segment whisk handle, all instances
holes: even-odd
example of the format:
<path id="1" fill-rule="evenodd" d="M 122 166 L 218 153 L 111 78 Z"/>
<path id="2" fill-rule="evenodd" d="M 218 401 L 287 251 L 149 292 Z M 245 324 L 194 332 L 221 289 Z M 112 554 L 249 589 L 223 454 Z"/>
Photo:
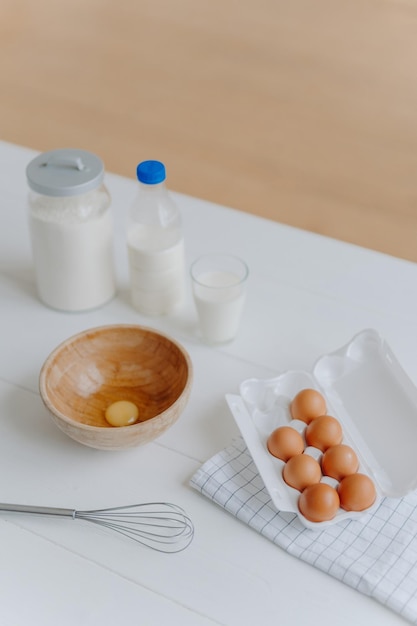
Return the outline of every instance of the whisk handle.
<path id="1" fill-rule="evenodd" d="M 41 515 L 70 517 L 74 519 L 76 511 L 72 509 L 59 508 L 55 507 L 45 507 L 29 505 L 10 504 L 4 503 L 0 503 L 0 511 L 5 511 L 21 513 L 37 514 Z"/>

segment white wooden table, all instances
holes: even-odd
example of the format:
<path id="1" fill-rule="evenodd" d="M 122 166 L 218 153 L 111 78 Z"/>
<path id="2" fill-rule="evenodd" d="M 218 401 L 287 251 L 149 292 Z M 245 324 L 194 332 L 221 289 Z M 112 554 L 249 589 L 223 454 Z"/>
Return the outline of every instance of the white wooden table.
<path id="1" fill-rule="evenodd" d="M 296 624 L 302 625 L 401 624 L 403 620 L 371 599 L 289 555 L 189 487 L 189 479 L 201 464 L 239 434 L 225 401 L 225 393 L 236 393 L 240 381 L 253 376 L 265 378 L 293 368 L 310 370 L 318 356 L 340 347 L 362 328 L 375 328 L 387 340 L 412 380 L 417 381 L 417 265 L 182 195 L 175 195 L 183 215 L 188 265 L 201 252 L 228 251 L 245 258 L 250 268 L 247 303 L 239 336 L 232 344 L 219 348 L 207 347 L 199 341 L 190 289 L 185 307 L 172 317 L 147 318 L 134 311 L 129 304 L 127 259 L 124 230 L 127 209 L 135 193 L 135 181 L 107 174 L 105 179 L 113 199 L 118 296 L 100 310 L 78 314 L 58 313 L 43 306 L 36 297 L 27 222 L 25 165 L 35 156 L 34 151 L 0 142 L 0 501 L 86 509 L 150 500 L 170 500 L 186 508 L 195 525 L 195 540 L 184 553 L 162 555 L 78 521 L 6 514 L 0 516 L 0 623 L 9 626 L 31 624 L 46 626 L 137 624 L 211 625 Z M 185 346 L 193 360 L 195 380 L 189 404 L 179 422 L 155 442 L 129 451 L 105 452 L 83 447 L 60 433 L 48 415 L 38 395 L 38 371 L 50 351 L 62 340 L 84 329 L 110 323 L 134 323 L 150 325 L 170 334 Z"/>

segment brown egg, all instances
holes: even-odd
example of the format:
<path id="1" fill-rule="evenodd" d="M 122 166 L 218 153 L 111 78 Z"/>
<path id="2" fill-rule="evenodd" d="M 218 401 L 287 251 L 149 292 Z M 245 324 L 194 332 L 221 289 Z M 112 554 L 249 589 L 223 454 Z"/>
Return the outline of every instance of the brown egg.
<path id="1" fill-rule="evenodd" d="M 290 458 L 285 465 L 283 469 L 283 477 L 285 482 L 292 487 L 300 491 L 302 491 L 308 486 L 319 482 L 322 475 L 320 465 L 316 459 L 307 454 L 299 454 Z"/>
<path id="2" fill-rule="evenodd" d="M 342 427 L 336 418 L 328 415 L 323 415 L 314 419 L 306 428 L 305 435 L 307 444 L 317 448 L 324 452 L 327 448 L 341 443 L 343 436 Z"/>
<path id="3" fill-rule="evenodd" d="M 290 405 L 290 412 L 293 419 L 301 420 L 308 423 L 315 418 L 326 413 L 327 409 L 325 400 L 322 394 L 316 390 L 307 388 L 300 391 L 293 399 Z"/>
<path id="4" fill-rule="evenodd" d="M 298 501 L 298 506 L 300 511 L 308 521 L 317 522 L 327 521 L 334 518 L 339 508 L 339 497 L 336 489 L 325 483 L 318 483 L 307 487 L 301 494 Z"/>
<path id="5" fill-rule="evenodd" d="M 359 473 L 355 473 L 342 479 L 338 487 L 338 492 L 340 500 L 340 504 L 343 509 L 349 511 L 362 511 L 372 506 L 376 499 L 376 491 L 374 483 L 369 476 Z"/>
<path id="6" fill-rule="evenodd" d="M 290 458 L 295 455 L 303 453 L 304 447 L 304 440 L 301 434 L 293 428 L 289 426 L 281 426 L 274 430 L 269 436 L 267 440 L 267 448 L 272 455 L 286 462 Z"/>
<path id="7" fill-rule="evenodd" d="M 355 452 L 350 446 L 344 444 L 340 444 L 329 447 L 324 453 L 321 460 L 321 467 L 324 475 L 334 478 L 339 481 L 346 476 L 357 472 L 359 465 L 358 457 Z"/>

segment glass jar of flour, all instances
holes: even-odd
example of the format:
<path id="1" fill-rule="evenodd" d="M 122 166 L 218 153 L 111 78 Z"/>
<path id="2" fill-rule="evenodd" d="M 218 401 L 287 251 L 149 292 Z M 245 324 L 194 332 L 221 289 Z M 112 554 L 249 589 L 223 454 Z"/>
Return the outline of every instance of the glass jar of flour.
<path id="1" fill-rule="evenodd" d="M 111 198 L 103 182 L 105 168 L 100 158 L 90 152 L 74 149 L 61 149 L 43 153 L 30 162 L 26 170 L 27 179 L 30 190 L 29 195 L 30 232 L 38 293 L 41 300 L 50 307 L 64 311 L 83 311 L 101 306 L 113 297 L 115 292 L 115 282 L 113 256 L 112 223 L 110 211 Z"/>

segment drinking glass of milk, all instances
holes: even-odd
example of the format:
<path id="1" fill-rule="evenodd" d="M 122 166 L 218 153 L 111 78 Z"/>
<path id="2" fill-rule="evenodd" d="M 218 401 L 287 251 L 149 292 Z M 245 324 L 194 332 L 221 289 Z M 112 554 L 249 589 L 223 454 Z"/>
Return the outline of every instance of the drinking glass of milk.
<path id="1" fill-rule="evenodd" d="M 246 285 L 249 271 L 245 262 L 237 257 L 226 254 L 205 254 L 194 261 L 190 270 L 192 282 L 192 289 L 198 316 L 200 330 L 204 340 L 208 343 L 215 344 L 228 342 L 234 339 L 238 331 L 245 299 Z"/>

